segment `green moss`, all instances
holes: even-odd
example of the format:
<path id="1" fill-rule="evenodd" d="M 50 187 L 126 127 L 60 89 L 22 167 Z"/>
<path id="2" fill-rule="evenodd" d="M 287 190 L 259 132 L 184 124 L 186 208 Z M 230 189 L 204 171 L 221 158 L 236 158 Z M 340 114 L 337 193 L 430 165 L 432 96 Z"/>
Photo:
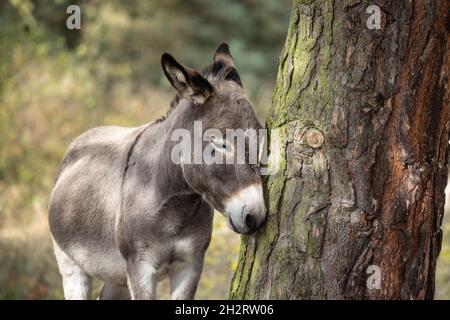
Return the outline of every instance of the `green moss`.
<path id="1" fill-rule="evenodd" d="M 315 2 L 317 0 L 294 0 L 294 3 L 298 5 L 309 5 Z"/>
<path id="2" fill-rule="evenodd" d="M 231 286 L 231 298 L 233 298 L 237 293 L 238 289 L 240 285 L 240 281 L 242 277 L 243 271 L 245 264 L 246 259 L 245 259 L 247 252 L 248 241 L 248 237 L 241 237 L 241 244 L 239 254 L 238 266 L 232 279 Z"/>

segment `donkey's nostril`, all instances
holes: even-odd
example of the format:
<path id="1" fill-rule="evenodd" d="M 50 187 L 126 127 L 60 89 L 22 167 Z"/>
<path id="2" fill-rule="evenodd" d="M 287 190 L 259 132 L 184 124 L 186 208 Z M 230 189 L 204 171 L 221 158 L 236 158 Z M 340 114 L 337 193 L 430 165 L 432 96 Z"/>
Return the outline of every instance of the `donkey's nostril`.
<path id="1" fill-rule="evenodd" d="M 251 230 L 252 230 L 256 228 L 257 224 L 256 218 L 250 214 L 247 214 L 245 217 L 245 223 L 247 227 Z"/>

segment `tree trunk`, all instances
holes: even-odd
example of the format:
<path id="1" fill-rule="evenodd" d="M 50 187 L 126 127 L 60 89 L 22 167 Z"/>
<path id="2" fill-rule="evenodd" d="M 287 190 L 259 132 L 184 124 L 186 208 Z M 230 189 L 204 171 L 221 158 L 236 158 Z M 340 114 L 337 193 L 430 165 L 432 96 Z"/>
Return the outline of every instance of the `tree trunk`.
<path id="1" fill-rule="evenodd" d="M 281 132 L 279 145 L 271 144 L 271 157 L 279 157 L 280 167 L 278 174 L 266 177 L 265 186 L 269 218 L 265 227 L 255 235 L 242 238 L 239 262 L 231 287 L 231 299 L 433 299 L 436 260 L 440 250 L 447 169 L 450 120 L 448 80 L 450 68 L 449 58 L 450 4 L 449 0 L 373 1 L 381 10 L 381 29 L 369 29 L 367 21 L 372 15 L 366 11 L 371 1 L 294 0 L 286 44 L 281 57 L 277 82 L 267 126 L 271 130 L 278 128 Z"/>

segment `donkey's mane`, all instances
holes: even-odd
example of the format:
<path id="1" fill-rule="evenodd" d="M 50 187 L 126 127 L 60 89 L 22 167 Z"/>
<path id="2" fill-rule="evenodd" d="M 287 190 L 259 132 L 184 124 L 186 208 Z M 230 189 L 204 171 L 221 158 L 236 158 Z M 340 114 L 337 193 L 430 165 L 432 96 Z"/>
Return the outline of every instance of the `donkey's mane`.
<path id="1" fill-rule="evenodd" d="M 242 87 L 242 83 L 235 67 L 229 66 L 221 60 L 220 60 L 211 64 L 202 70 L 201 75 L 206 79 L 211 82 L 223 81 L 224 80 L 230 81 L 234 81 Z M 170 103 L 170 107 L 166 114 L 157 119 L 154 123 L 158 123 L 163 121 L 167 119 L 171 113 L 178 105 L 181 99 L 181 95 L 176 94 Z"/>
<path id="2" fill-rule="evenodd" d="M 176 94 L 170 103 L 170 105 L 169 109 L 166 113 L 166 114 L 160 117 L 153 122 L 155 123 L 159 123 L 164 121 L 168 118 L 170 114 L 178 105 L 180 100 L 181 100 L 181 96 L 178 94 Z"/>
<path id="3" fill-rule="evenodd" d="M 219 80 L 234 81 L 242 87 L 242 83 L 235 67 L 226 64 L 223 60 L 219 60 L 205 68 L 202 72 L 202 76 L 211 82 Z"/>

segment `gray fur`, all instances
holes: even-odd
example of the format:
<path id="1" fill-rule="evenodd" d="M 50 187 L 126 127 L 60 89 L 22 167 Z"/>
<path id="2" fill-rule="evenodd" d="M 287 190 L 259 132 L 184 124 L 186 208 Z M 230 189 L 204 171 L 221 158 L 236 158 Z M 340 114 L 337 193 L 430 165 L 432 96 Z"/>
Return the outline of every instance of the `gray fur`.
<path id="1" fill-rule="evenodd" d="M 265 210 L 262 199 L 254 199 L 260 203 L 253 209 L 244 205 L 240 214 L 229 215 L 224 203 L 248 186 L 261 184 L 259 172 L 249 165 L 178 165 L 171 162 L 170 155 L 174 142 L 170 139 L 172 131 L 178 128 L 192 129 L 194 120 L 202 120 L 205 128 L 213 127 L 222 130 L 229 128 L 261 128 L 239 82 L 228 49 L 222 45 L 216 53 L 216 59 L 222 58 L 220 68 L 208 67 L 202 76 L 193 70 L 163 59 L 163 67 L 170 81 L 179 90 L 179 95 L 166 119 L 134 128 L 111 126 L 95 128 L 86 132 L 72 142 L 60 167 L 50 199 L 49 208 L 49 224 L 55 244 L 55 253 L 63 280 L 65 297 L 69 299 L 90 299 L 90 284 L 92 276 L 106 282 L 100 298 L 128 298 L 127 286 L 133 299 L 152 299 L 156 297 L 156 285 L 159 280 L 166 276 L 170 276 L 172 299 L 193 299 L 202 270 L 204 255 L 211 238 L 213 214 L 213 207 L 227 216 L 233 229 L 241 233 L 250 233 L 260 227 L 265 219 Z M 187 72 L 187 84 L 175 82 L 185 77 L 171 78 L 172 68 L 183 68 L 180 72 Z M 232 76 L 227 77 L 226 70 L 234 70 Z M 252 223 L 247 223 L 250 216 Z"/>

